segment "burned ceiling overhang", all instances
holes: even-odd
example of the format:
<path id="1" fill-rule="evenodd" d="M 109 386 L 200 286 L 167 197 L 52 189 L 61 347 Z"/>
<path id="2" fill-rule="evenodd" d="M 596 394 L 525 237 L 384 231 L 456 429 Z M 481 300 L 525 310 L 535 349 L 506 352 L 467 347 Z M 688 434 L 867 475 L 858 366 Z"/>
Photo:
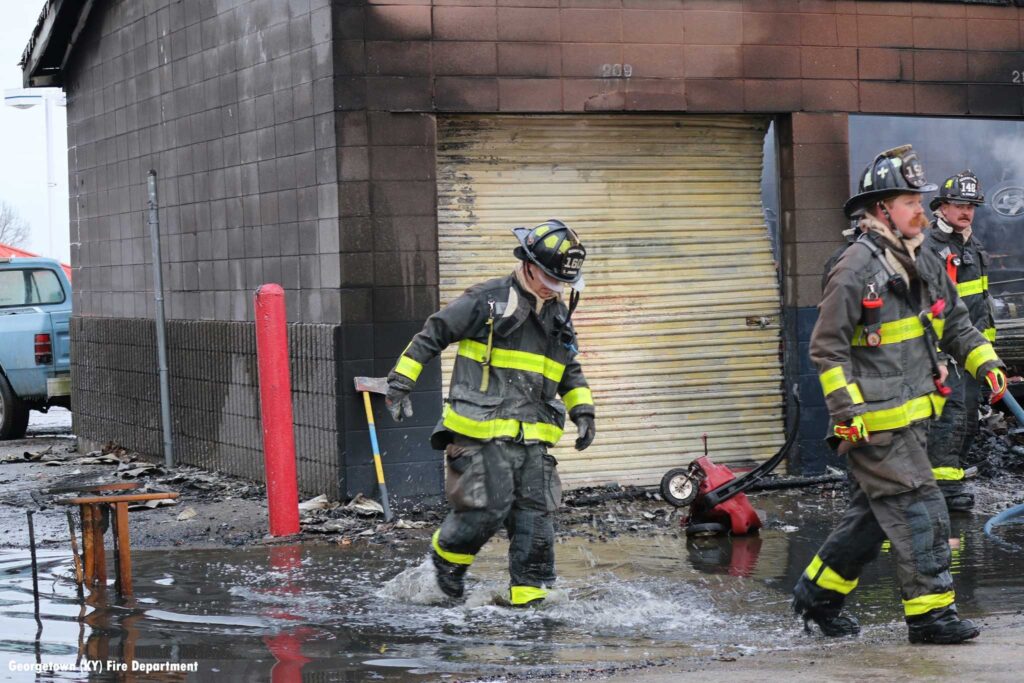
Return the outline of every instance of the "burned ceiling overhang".
<path id="1" fill-rule="evenodd" d="M 94 4 L 95 0 L 47 0 L 25 49 L 20 64 L 23 71 L 23 83 L 25 87 L 36 87 L 63 86 L 64 69 Z"/>

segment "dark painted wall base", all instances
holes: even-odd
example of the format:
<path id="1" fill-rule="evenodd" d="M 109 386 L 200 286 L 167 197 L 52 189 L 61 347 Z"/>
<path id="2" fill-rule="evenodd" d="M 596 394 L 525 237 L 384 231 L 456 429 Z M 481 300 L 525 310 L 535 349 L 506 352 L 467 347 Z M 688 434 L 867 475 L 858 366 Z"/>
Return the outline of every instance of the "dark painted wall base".
<path id="1" fill-rule="evenodd" d="M 829 419 L 817 372 L 810 360 L 808 350 L 810 336 L 818 316 L 817 306 L 790 309 L 796 324 L 793 333 L 795 337 L 797 358 L 794 364 L 797 368 L 799 388 L 802 404 L 801 416 L 798 440 L 799 465 L 795 470 L 800 474 L 810 476 L 824 473 L 827 466 L 844 467 L 842 461 L 824 441 Z"/>
<path id="2" fill-rule="evenodd" d="M 421 322 L 341 325 L 342 346 L 338 356 L 344 358 L 338 394 L 342 398 L 344 414 L 339 418 L 339 425 L 343 425 L 345 449 L 343 456 L 344 476 L 342 495 L 351 497 L 357 493 L 376 492 L 376 479 L 366 415 L 362 399 L 354 390 L 354 378 L 358 376 L 386 376 L 409 341 L 423 327 Z M 378 395 L 371 398 L 387 486 L 391 497 L 398 501 L 402 499 L 439 501 L 443 492 L 442 454 L 429 446 L 429 437 L 441 411 L 441 361 L 434 361 L 425 367 L 411 396 L 414 415 L 400 423 L 394 422 L 385 407 L 383 397 Z"/>
<path id="3" fill-rule="evenodd" d="M 253 323 L 171 320 L 168 324 L 168 352 L 175 461 L 264 482 L 264 468 Z M 74 429 L 78 436 L 88 441 L 114 444 L 152 456 L 163 457 L 154 322 L 140 319 L 74 317 L 72 321 L 73 358 L 72 367 Z M 340 468 L 335 385 L 335 325 L 300 324 L 288 326 L 291 363 L 297 466 L 300 491 L 305 495 L 339 495 Z"/>

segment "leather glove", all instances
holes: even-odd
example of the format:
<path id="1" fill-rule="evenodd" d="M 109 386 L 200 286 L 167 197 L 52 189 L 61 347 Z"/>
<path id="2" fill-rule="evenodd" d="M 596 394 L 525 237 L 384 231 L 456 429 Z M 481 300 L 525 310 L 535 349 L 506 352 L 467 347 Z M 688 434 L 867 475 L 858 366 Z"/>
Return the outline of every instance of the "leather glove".
<path id="1" fill-rule="evenodd" d="M 590 415 L 581 415 L 574 421 L 578 429 L 578 437 L 575 442 L 575 449 L 579 451 L 584 450 L 591 445 L 596 435 L 596 430 L 594 417 Z"/>
<path id="2" fill-rule="evenodd" d="M 410 389 L 395 383 L 389 383 L 387 392 L 385 396 L 385 404 L 394 421 L 398 422 L 402 422 L 405 418 L 413 416 L 413 410 L 409 396 Z"/>
<path id="3" fill-rule="evenodd" d="M 835 436 L 845 441 L 856 443 L 862 440 L 867 441 L 869 438 L 869 434 L 862 417 L 858 415 L 843 423 L 834 425 L 834 432 Z"/>
<path id="4" fill-rule="evenodd" d="M 997 367 L 986 373 L 985 378 L 988 385 L 991 390 L 991 395 L 989 399 L 989 404 L 994 404 L 1002 399 L 1007 389 L 1007 379 L 1005 373 L 1002 369 Z"/>

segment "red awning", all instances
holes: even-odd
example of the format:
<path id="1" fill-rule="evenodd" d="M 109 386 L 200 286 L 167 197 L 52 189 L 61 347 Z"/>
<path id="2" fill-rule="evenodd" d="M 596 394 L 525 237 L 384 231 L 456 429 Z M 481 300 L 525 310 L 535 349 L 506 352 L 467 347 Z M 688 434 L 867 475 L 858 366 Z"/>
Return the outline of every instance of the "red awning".
<path id="1" fill-rule="evenodd" d="M 21 257 L 23 258 L 38 257 L 38 255 L 15 247 L 0 243 L 0 258 L 5 257 Z M 62 263 L 61 266 L 65 272 L 68 279 L 70 281 L 72 277 L 71 266 Z"/>

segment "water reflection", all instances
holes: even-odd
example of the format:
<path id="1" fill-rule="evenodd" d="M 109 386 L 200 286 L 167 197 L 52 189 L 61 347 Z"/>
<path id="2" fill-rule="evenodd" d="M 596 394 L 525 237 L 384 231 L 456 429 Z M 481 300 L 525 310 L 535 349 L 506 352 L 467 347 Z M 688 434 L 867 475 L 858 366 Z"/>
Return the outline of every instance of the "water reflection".
<path id="1" fill-rule="evenodd" d="M 112 590 L 101 588 L 78 600 L 69 554 L 49 551 L 39 553 L 42 635 L 37 644 L 29 562 L 20 552 L 0 553 L 0 649 L 10 661 L 59 663 L 73 670 L 39 675 L 38 680 L 123 680 L 127 674 L 103 668 L 108 661 L 130 669 L 133 663 L 194 662 L 199 670 L 158 675 L 197 680 L 297 681 L 329 672 L 333 679 L 401 681 L 422 680 L 424 674 L 463 676 L 565 674 L 573 671 L 701 655 L 809 645 L 789 611 L 788 591 L 833 524 L 843 501 L 780 496 L 757 501 L 768 508 L 769 523 L 758 537 L 687 539 L 681 532 L 652 536 L 621 536 L 601 542 L 569 537 L 558 542 L 559 590 L 544 609 L 513 610 L 494 603 L 506 582 L 506 543 L 496 541 L 486 546 L 472 570 L 467 599 L 459 605 L 424 605 L 414 599 L 431 572 L 421 570 L 427 538 L 386 546 L 295 545 L 212 551 L 137 551 L 135 555 L 136 599 L 120 601 Z M 982 517 L 954 518 L 954 568 L 961 611 L 972 616 L 1024 608 L 1020 557 L 1001 550 L 981 535 Z M 902 619 L 892 560 L 886 553 L 869 567 L 850 603 L 866 627 L 885 630 Z M 1024 543 L 1024 526 L 1005 526 L 999 530 L 1006 539 Z M 392 581 L 406 569 L 409 582 Z"/>

